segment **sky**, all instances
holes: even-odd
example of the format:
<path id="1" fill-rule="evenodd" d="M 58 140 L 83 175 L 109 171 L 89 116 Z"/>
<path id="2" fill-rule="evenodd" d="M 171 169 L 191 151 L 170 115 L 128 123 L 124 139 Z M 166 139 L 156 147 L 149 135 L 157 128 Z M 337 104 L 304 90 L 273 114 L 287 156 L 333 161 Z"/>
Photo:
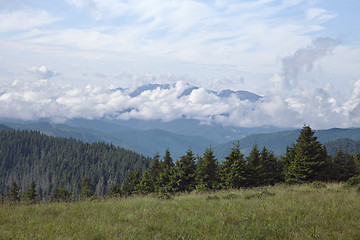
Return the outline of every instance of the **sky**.
<path id="1" fill-rule="evenodd" d="M 0 0 L 0 118 L 17 118 L 25 120 L 48 118 L 55 122 L 63 122 L 74 117 L 84 117 L 89 119 L 105 117 L 127 119 L 157 119 L 168 121 L 185 116 L 209 123 L 214 122 L 237 127 L 252 127 L 266 125 L 297 127 L 308 124 L 316 128 L 345 127 L 360 127 L 360 29 L 357 25 L 360 21 L 360 0 L 256 0 L 249 1 L 221 0 L 52 0 Z M 234 98 L 222 99 L 205 90 L 233 89 L 250 91 L 264 97 L 257 102 L 244 101 Z M 170 83 L 172 88 L 147 91 L 133 99 L 129 95 L 132 89 L 148 83 Z M 183 90 L 192 85 L 200 86 L 190 96 L 179 98 Z M 119 87 L 131 90 L 114 92 L 110 90 Z"/>

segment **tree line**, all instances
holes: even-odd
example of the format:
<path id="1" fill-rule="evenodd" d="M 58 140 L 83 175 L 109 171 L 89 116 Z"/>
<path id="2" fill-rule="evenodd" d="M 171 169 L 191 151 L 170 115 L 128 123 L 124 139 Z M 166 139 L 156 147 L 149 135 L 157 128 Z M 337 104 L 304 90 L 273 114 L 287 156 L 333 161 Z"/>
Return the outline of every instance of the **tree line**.
<path id="1" fill-rule="evenodd" d="M 158 153 L 151 159 L 152 164 L 147 168 L 132 168 L 123 182 L 114 182 L 109 188 L 106 194 L 110 196 L 128 196 L 132 194 L 162 193 L 169 194 L 177 192 L 185 192 L 237 188 L 246 188 L 270 185 L 282 182 L 291 184 L 318 181 L 346 181 L 360 174 L 360 152 L 349 154 L 339 149 L 334 157 L 328 155 L 326 149 L 317 139 L 309 126 L 304 126 L 294 144 L 287 147 L 287 151 L 283 156 L 277 157 L 264 146 L 261 150 L 255 143 L 249 155 L 245 157 L 242 153 L 239 144 L 235 143 L 229 154 L 220 163 L 216 158 L 211 147 L 207 148 L 203 155 L 195 155 L 189 147 L 187 152 L 176 161 L 172 159 L 170 151 L 167 149 L 162 159 Z M 22 198 L 15 180 L 13 181 L 8 194 L 8 199 L 30 201 L 38 198 L 29 196 L 37 196 L 34 180 L 23 192 Z M 93 175 L 85 175 L 80 184 L 78 198 L 87 198 L 97 195 Z M 50 200 L 55 201 L 59 200 L 69 201 L 72 196 L 68 188 L 56 186 L 50 196 Z"/>
<path id="2" fill-rule="evenodd" d="M 136 193 L 146 194 L 156 192 L 171 193 L 198 190 L 226 189 L 231 188 L 244 188 L 271 185 L 281 182 L 291 183 L 301 183 L 317 181 L 346 181 L 350 178 L 359 174 L 360 158 L 360 152 L 353 155 L 346 153 L 339 149 L 333 158 L 327 154 L 326 149 L 317 139 L 309 126 L 304 126 L 300 133 L 299 137 L 293 145 L 287 147 L 286 154 L 277 159 L 271 151 L 264 147 L 260 150 L 255 143 L 248 157 L 246 157 L 241 153 L 239 143 L 235 144 L 225 160 L 219 163 L 215 157 L 212 149 L 208 147 L 203 155 L 195 157 L 190 148 L 186 154 L 174 163 L 168 150 L 167 150 L 161 162 L 159 155 L 155 156 L 152 166 L 143 172 L 139 171 L 133 171 L 126 180 L 121 189 L 119 186 L 112 188 L 112 194 L 129 195 Z"/>

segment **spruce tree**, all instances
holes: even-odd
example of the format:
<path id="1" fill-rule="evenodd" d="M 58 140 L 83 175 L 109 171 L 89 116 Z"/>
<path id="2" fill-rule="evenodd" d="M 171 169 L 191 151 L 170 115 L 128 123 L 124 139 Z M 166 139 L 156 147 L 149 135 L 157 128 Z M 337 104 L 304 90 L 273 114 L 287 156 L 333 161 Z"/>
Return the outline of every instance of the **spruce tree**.
<path id="1" fill-rule="evenodd" d="M 140 183 L 142 175 L 140 170 L 138 169 L 136 170 L 131 170 L 128 176 L 125 180 L 122 187 L 122 193 L 128 196 L 132 194 L 136 191 L 137 185 Z"/>
<path id="2" fill-rule="evenodd" d="M 151 170 L 149 169 L 147 170 L 145 170 L 141 179 L 139 183 L 136 187 L 136 193 L 147 194 L 151 193 L 155 191 L 154 180 L 154 179 L 151 175 Z"/>
<path id="3" fill-rule="evenodd" d="M 255 143 L 248 157 L 247 158 L 248 169 L 249 173 L 249 177 L 247 181 L 247 185 L 250 186 L 259 186 L 260 184 L 260 173 L 261 169 L 260 154 L 258 147 L 259 146 Z"/>
<path id="4" fill-rule="evenodd" d="M 221 166 L 221 172 L 222 184 L 224 188 L 238 188 L 246 186 L 248 174 L 247 173 L 247 168 L 244 156 L 241 152 L 239 142 L 236 143 L 238 144 L 234 144 L 232 150 L 226 158 L 225 156 L 225 160 Z"/>
<path id="5" fill-rule="evenodd" d="M 81 185 L 80 198 L 88 198 L 94 196 L 94 191 L 92 189 L 92 184 L 90 180 L 86 175 L 83 180 Z"/>
<path id="6" fill-rule="evenodd" d="M 12 181 L 11 186 L 9 192 L 9 198 L 10 202 L 14 202 L 13 203 L 21 201 L 20 200 L 20 188 L 17 182 L 16 181 Z"/>
<path id="7" fill-rule="evenodd" d="M 173 191 L 173 183 L 174 185 L 172 178 L 173 178 L 175 173 L 174 170 L 174 163 L 169 150 L 168 148 L 165 153 L 164 159 L 161 163 L 161 171 L 158 177 L 158 182 L 155 188 L 157 192 L 164 192 L 164 193 Z"/>
<path id="8" fill-rule="evenodd" d="M 181 156 L 179 161 L 177 162 L 176 169 L 176 191 L 191 191 L 195 189 L 196 181 L 196 163 L 195 161 L 196 159 L 191 149 L 187 150 L 186 155 Z"/>
<path id="9" fill-rule="evenodd" d="M 272 152 L 269 152 L 266 148 L 264 146 L 260 154 L 260 159 L 259 180 L 259 184 L 262 185 L 273 185 L 280 180 L 280 174 L 277 160 Z"/>
<path id="10" fill-rule="evenodd" d="M 40 198 L 39 195 L 36 190 L 36 184 L 34 180 L 33 180 L 28 188 L 24 191 L 23 198 L 27 203 L 31 203 L 33 204 L 38 202 Z"/>
<path id="11" fill-rule="evenodd" d="M 215 158 L 214 153 L 211 147 L 210 148 L 206 148 L 206 150 L 201 161 L 199 162 L 197 175 L 198 177 L 198 189 L 217 189 L 219 186 L 218 165 L 217 159 Z"/>
<path id="12" fill-rule="evenodd" d="M 327 154 L 326 150 L 321 143 L 317 141 L 317 137 L 315 137 L 313 132 L 310 127 L 305 125 L 301 131 L 299 136 L 294 147 L 295 154 L 293 159 L 290 159 L 290 165 L 287 170 L 287 177 L 286 181 L 290 183 L 294 183 L 310 182 L 316 180 L 326 180 L 327 160 Z"/>
<path id="13" fill-rule="evenodd" d="M 346 181 L 350 178 L 354 176 L 358 173 L 357 164 L 353 156 L 349 154 L 342 151 L 342 149 L 339 149 L 333 158 L 332 165 L 333 170 L 332 173 L 333 180 L 338 181 Z"/>

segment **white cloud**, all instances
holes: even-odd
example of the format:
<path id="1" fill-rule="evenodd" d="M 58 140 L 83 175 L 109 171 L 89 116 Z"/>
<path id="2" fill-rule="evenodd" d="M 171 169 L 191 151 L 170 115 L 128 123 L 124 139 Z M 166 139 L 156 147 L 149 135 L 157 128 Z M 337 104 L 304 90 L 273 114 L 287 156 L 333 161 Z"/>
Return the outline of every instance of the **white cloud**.
<path id="1" fill-rule="evenodd" d="M 56 72 L 47 68 L 46 66 L 42 66 L 38 67 L 32 67 L 29 69 L 28 70 L 30 73 L 36 76 L 40 79 L 49 79 L 55 76 L 59 75 L 60 74 Z"/>
<path id="2" fill-rule="evenodd" d="M 282 66 L 284 79 L 284 83 L 289 87 L 294 87 L 303 73 L 310 72 L 313 68 L 315 63 L 324 57 L 330 54 L 335 47 L 338 43 L 337 41 L 331 38 L 318 38 L 313 41 L 311 45 L 305 48 L 300 48 L 291 56 L 286 57 L 282 59 Z"/>
<path id="3" fill-rule="evenodd" d="M 47 11 L 41 10 L 16 10 L 18 11 L 6 12 L 0 13 L 0 33 L 3 32 L 18 31 L 25 30 L 29 30 L 33 28 L 43 26 L 54 22 L 59 20 L 59 19 L 51 16 Z"/>
<path id="4" fill-rule="evenodd" d="M 267 125 L 286 127 L 301 127 L 302 124 L 307 123 L 316 128 L 340 127 L 357 126 L 360 115 L 360 80 L 355 83 L 352 98 L 342 101 L 331 95 L 324 89 L 294 93 L 288 97 L 277 94 L 269 95 L 255 102 L 247 101 L 242 101 L 234 96 L 227 98 L 220 98 L 202 88 L 193 91 L 190 95 L 179 98 L 189 85 L 179 82 L 167 89 L 160 89 L 148 90 L 133 98 L 129 97 L 130 91 L 110 91 L 104 88 L 90 85 L 80 87 L 67 85 L 59 85 L 53 82 L 43 81 L 32 83 L 19 81 L 14 85 L 0 90 L 0 118 L 18 118 L 26 120 L 44 118 L 49 118 L 56 122 L 74 118 L 84 118 L 91 119 L 103 117 L 109 117 L 121 119 L 140 119 L 169 121 L 183 117 L 197 119 L 207 123 L 214 122 L 229 126 L 244 127 L 251 127 Z"/>

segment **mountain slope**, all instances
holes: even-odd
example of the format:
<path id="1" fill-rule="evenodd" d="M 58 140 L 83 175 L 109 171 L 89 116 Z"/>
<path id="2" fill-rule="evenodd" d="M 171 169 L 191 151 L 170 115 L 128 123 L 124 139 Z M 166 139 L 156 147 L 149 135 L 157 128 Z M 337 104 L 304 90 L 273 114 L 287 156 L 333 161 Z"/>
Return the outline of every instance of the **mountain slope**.
<path id="1" fill-rule="evenodd" d="M 33 179 L 44 196 L 48 196 L 56 186 L 62 186 L 67 188 L 71 192 L 76 195 L 79 191 L 79 185 L 86 174 L 90 178 L 94 189 L 98 195 L 102 195 L 107 192 L 110 186 L 115 183 L 122 183 L 125 179 L 129 171 L 133 169 L 145 169 L 150 165 L 151 159 L 145 157 L 134 152 L 103 143 L 96 143 L 90 144 L 70 139 L 46 136 L 37 131 L 0 131 L 0 190 L 7 191 L 13 180 L 17 181 L 22 189 L 26 188 Z"/>
<path id="2" fill-rule="evenodd" d="M 206 147 L 216 145 L 217 143 L 203 137 L 195 136 L 187 136 L 168 132 L 160 129 L 142 130 L 138 130 L 127 127 L 123 127 L 115 125 L 111 125 L 103 127 L 104 131 L 97 130 L 89 128 L 83 128 L 76 126 L 71 126 L 63 124 L 52 124 L 44 122 L 40 123 L 7 123 L 15 129 L 38 130 L 47 135 L 70 138 L 71 137 L 86 142 L 90 142 L 90 143 L 102 141 L 116 145 L 124 148 L 129 149 L 148 156 L 153 156 L 157 153 L 163 154 L 168 147 L 174 159 L 175 159 L 186 153 L 190 146 L 194 153 L 203 153 Z M 90 127 L 91 123 L 88 122 L 86 126 Z M 109 131 L 112 127 L 113 131 Z"/>
<path id="3" fill-rule="evenodd" d="M 359 139 L 358 141 L 346 138 L 342 138 L 340 139 L 339 139 L 327 142 L 325 144 L 328 154 L 334 156 L 339 149 L 340 149 L 344 152 L 346 152 L 352 154 L 357 153 L 360 149 L 360 143 Z"/>
<path id="4" fill-rule="evenodd" d="M 13 129 L 5 125 L 1 124 L 0 125 L 0 131 L 5 130 L 11 130 Z"/>

